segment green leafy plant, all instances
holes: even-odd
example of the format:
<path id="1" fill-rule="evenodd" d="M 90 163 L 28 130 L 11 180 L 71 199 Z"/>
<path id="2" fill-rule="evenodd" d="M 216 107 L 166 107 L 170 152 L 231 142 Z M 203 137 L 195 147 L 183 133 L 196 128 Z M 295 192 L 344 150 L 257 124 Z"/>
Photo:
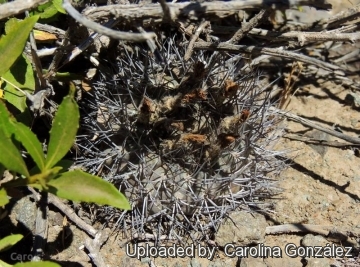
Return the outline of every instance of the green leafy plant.
<path id="1" fill-rule="evenodd" d="M 19 186 L 31 186 L 40 190 L 52 193 L 57 196 L 71 200 L 78 201 L 93 202 L 98 204 L 109 205 L 122 209 L 129 210 L 130 206 L 124 195 L 119 192 L 113 185 L 96 176 L 77 170 L 67 172 L 63 170 L 64 164 L 62 159 L 70 149 L 73 144 L 77 131 L 79 123 L 79 112 L 78 105 L 71 94 L 63 99 L 54 118 L 46 157 L 43 152 L 41 144 L 33 132 L 25 125 L 16 121 L 8 111 L 4 102 L 0 100 L 0 137 L 0 147 L 6 147 L 6 153 L 0 153 L 0 162 L 4 167 L 20 177 L 4 183 L 0 184 L 0 200 L 4 190 L 10 187 Z M 19 143 L 23 146 L 32 158 L 36 165 L 38 172 L 30 171 L 23 159 L 19 147 Z M 0 206 L 6 205 L 6 202 L 0 202 Z"/>
<path id="2" fill-rule="evenodd" d="M 58 15 L 61 14 L 66 14 L 66 11 L 63 9 L 62 4 L 62 0 L 51 0 L 49 1 L 39 6 L 38 6 L 36 10 L 31 13 L 33 14 L 37 14 L 40 16 L 40 20 L 48 22 L 55 20 L 56 20 Z"/>
<path id="3" fill-rule="evenodd" d="M 71 93 L 63 99 L 54 118 L 46 158 L 43 152 L 41 143 L 33 132 L 25 125 L 19 122 L 9 113 L 3 100 L 0 100 L 0 147 L 6 148 L 6 153 L 0 153 L 0 177 L 4 177 L 3 176 L 5 168 L 12 172 L 14 179 L 3 183 L 0 178 L 0 207 L 5 205 L 9 202 L 7 194 L 7 190 L 11 187 L 24 186 L 31 186 L 40 190 L 52 193 L 57 196 L 71 200 L 77 201 L 92 202 L 99 204 L 107 204 L 122 209 L 129 210 L 130 206 L 125 196 L 118 191 L 113 185 L 105 181 L 100 178 L 78 170 L 70 171 L 62 170 L 67 162 L 62 159 L 70 149 L 74 141 L 79 124 L 79 110 L 73 95 L 75 89 L 71 87 Z M 0 252 L 10 248 L 24 237 L 21 235 L 10 235 L 0 240 Z M 37 166 L 31 170 L 29 170 L 19 150 L 20 144 L 25 148 Z M 27 267 L 35 266 L 46 267 L 56 267 L 60 265 L 50 262 L 27 262 L 15 264 L 16 267 L 22 266 Z M 2 262 L 0 259 L 0 266 L 13 266 Z"/>
<path id="4" fill-rule="evenodd" d="M 2 36 L 0 40 L 0 72 L 1 84 L 0 95 L 19 110 L 22 112 L 26 109 L 26 96 L 22 93 L 18 91 L 15 87 L 22 88 L 22 90 L 26 90 L 30 93 L 35 90 L 35 84 L 34 73 L 30 61 L 22 55 L 24 48 L 30 32 L 35 24 L 38 20 L 39 16 L 33 16 L 22 20 L 18 20 L 14 18 L 8 20 L 5 25 L 6 35 Z"/>

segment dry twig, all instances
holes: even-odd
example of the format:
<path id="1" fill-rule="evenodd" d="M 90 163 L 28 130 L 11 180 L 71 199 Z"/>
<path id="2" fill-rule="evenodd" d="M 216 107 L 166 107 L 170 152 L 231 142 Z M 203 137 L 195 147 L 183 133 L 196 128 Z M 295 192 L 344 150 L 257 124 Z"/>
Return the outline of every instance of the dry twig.
<path id="1" fill-rule="evenodd" d="M 340 74 L 344 73 L 343 72 L 342 68 L 333 64 L 329 63 L 304 55 L 289 51 L 287 51 L 277 48 L 271 48 L 251 46 L 241 45 L 234 45 L 226 43 L 218 43 L 218 44 L 206 42 L 198 42 L 194 44 L 194 49 L 200 49 L 216 51 L 225 51 L 241 53 L 260 54 L 265 55 L 276 56 L 290 59 L 299 61 L 317 66 L 323 69 L 328 70 L 336 71 Z"/>
<path id="2" fill-rule="evenodd" d="M 63 5 L 63 7 L 74 19 L 88 28 L 96 32 L 110 37 L 119 40 L 134 42 L 142 42 L 156 37 L 155 33 L 131 33 L 119 31 L 115 31 L 98 24 L 86 18 L 76 11 L 71 5 L 68 0 L 64 0 Z"/>
<path id="3" fill-rule="evenodd" d="M 275 5 L 278 7 L 290 8 L 300 6 L 311 6 L 320 9 L 330 9 L 331 5 L 327 1 L 309 0 L 295 0 L 289 1 L 267 0 L 243 0 L 241 1 L 232 1 L 226 2 L 222 1 L 218 1 L 199 3 L 191 3 L 187 2 L 183 3 L 167 3 L 172 19 L 187 18 L 193 20 L 200 20 L 204 18 L 208 19 L 213 18 L 222 18 L 236 14 L 240 11 L 247 9 L 264 9 L 264 7 L 271 7 Z M 164 15 L 163 8 L 158 4 L 148 4 L 146 5 L 110 5 L 99 7 L 89 7 L 84 10 L 84 15 L 94 20 L 101 19 L 107 19 L 115 17 L 127 22 L 131 24 L 135 21 L 152 20 L 152 23 L 161 23 Z"/>
<path id="4" fill-rule="evenodd" d="M 171 11 L 165 0 L 159 0 L 159 1 L 164 13 L 163 18 L 164 22 L 171 22 L 173 20 L 172 16 Z"/>
<path id="5" fill-rule="evenodd" d="M 277 112 L 282 115 L 296 122 L 300 123 L 304 125 L 318 130 L 339 138 L 353 144 L 360 144 L 360 138 L 348 136 L 339 132 L 320 125 L 316 123 L 296 115 L 289 112 L 283 111 L 274 107 L 271 107 L 270 110 Z"/>
<path id="6" fill-rule="evenodd" d="M 284 225 L 268 226 L 265 233 L 268 235 L 282 234 L 301 233 L 313 233 L 322 235 L 326 237 L 340 241 L 344 241 L 349 237 L 359 237 L 360 233 L 349 231 L 344 229 L 340 229 L 340 230 L 333 226 L 316 225 L 306 224 L 286 224 Z"/>
<path id="7" fill-rule="evenodd" d="M 34 29 L 51 33 L 57 35 L 59 36 L 57 37 L 63 38 L 65 35 L 65 31 L 59 28 L 55 27 L 51 25 L 46 24 L 36 23 L 34 27 Z"/>
<path id="8" fill-rule="evenodd" d="M 337 14 L 333 17 L 327 20 L 325 26 L 328 29 L 332 29 L 337 27 L 345 23 L 356 19 L 360 17 L 360 4 L 359 4 L 355 6 Z"/>
<path id="9" fill-rule="evenodd" d="M 234 44 L 238 43 L 245 35 L 255 27 L 260 24 L 261 20 L 262 20 L 270 13 L 265 9 L 263 9 L 251 19 L 248 23 L 243 23 L 246 25 L 243 25 L 238 31 L 237 30 L 233 36 L 227 43 Z"/>
<path id="10" fill-rule="evenodd" d="M 348 41 L 352 43 L 353 43 L 358 40 L 360 40 L 360 32 L 349 33 L 323 32 L 287 32 L 289 33 L 284 33 L 279 36 L 281 38 L 287 38 L 295 40 L 297 39 L 299 43 L 300 46 L 302 46 L 307 42 L 313 42 L 322 41 L 320 42 L 329 41 L 339 42 Z"/>
<path id="11" fill-rule="evenodd" d="M 101 34 L 94 32 L 85 40 L 80 44 L 73 49 L 67 56 L 67 57 L 63 63 L 62 65 L 64 65 L 72 61 L 73 60 L 90 46 L 95 40 L 101 36 Z M 111 28 L 115 26 L 117 22 L 117 21 L 112 19 L 105 23 L 104 26 L 107 27 Z"/>
<path id="12" fill-rule="evenodd" d="M 343 142 L 333 141 L 329 141 L 317 139 L 315 139 L 294 134 L 286 134 L 282 137 L 292 140 L 299 141 L 309 144 L 318 145 L 329 146 L 333 147 L 344 148 L 356 146 L 356 147 L 360 146 L 360 144 L 342 143 Z"/>
<path id="13" fill-rule="evenodd" d="M 100 250 L 101 246 L 105 243 L 108 238 L 108 234 L 104 231 L 100 231 L 96 234 L 94 239 L 87 238 L 85 241 L 85 247 L 88 249 L 90 258 L 92 259 L 95 265 L 95 266 L 100 267 L 107 267 L 107 266 L 101 254 L 100 255 Z"/>
<path id="14" fill-rule="evenodd" d="M 49 1 L 47 0 L 16 0 L 16 1 L 0 4 L 0 19 L 2 19 L 16 15 L 26 11 L 32 8 L 34 8 L 38 6 L 47 2 Z"/>
<path id="15" fill-rule="evenodd" d="M 281 41 L 298 41 L 300 46 L 302 46 L 307 42 L 313 42 L 322 41 L 320 42 L 329 41 L 340 42 L 347 41 L 353 43 L 360 39 L 360 32 L 347 33 L 343 33 L 343 29 L 336 29 L 336 31 L 318 32 L 308 32 L 292 31 L 284 33 L 266 30 L 264 29 L 254 28 L 249 31 L 250 36 L 271 40 L 272 42 Z M 236 29 L 236 27 L 222 26 L 213 25 L 212 28 L 213 33 L 220 34 L 232 34 Z M 351 25 L 352 28 L 356 27 L 356 25 Z"/>
<path id="16" fill-rule="evenodd" d="M 91 226 L 86 223 L 79 217 L 75 214 L 74 210 L 70 208 L 66 205 L 58 198 L 55 196 L 51 194 L 49 194 L 48 201 L 55 206 L 60 210 L 76 225 L 81 229 L 88 233 L 90 236 L 95 237 L 98 231 Z"/>
<path id="17" fill-rule="evenodd" d="M 201 33 L 206 27 L 210 26 L 210 22 L 206 21 L 203 21 L 196 30 L 194 35 L 192 37 L 189 43 L 188 47 L 184 56 L 184 60 L 186 61 L 190 59 L 192 54 L 194 45 L 197 40 L 199 37 Z"/>

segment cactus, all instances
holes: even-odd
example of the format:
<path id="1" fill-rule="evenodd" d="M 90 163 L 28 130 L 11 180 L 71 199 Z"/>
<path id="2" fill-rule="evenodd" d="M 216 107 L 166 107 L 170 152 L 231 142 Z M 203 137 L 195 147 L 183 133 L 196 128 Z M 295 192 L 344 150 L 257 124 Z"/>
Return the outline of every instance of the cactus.
<path id="1" fill-rule="evenodd" d="M 145 47 L 119 45 L 118 57 L 113 62 L 112 68 L 116 70 L 114 75 L 102 72 L 93 89 L 80 103 L 82 110 L 82 131 L 77 138 L 77 145 L 81 153 L 76 163 L 88 171 L 114 183 L 126 196 L 132 204 L 133 210 L 127 213 L 118 214 L 112 220 L 126 229 L 132 229 L 134 235 L 152 234 L 156 237 L 164 235 L 170 238 L 179 238 L 187 231 L 191 230 L 193 239 L 199 240 L 213 231 L 228 213 L 240 207 L 255 206 L 263 199 L 272 195 L 275 182 L 267 176 L 272 172 L 280 173 L 285 164 L 276 158 L 272 146 L 279 136 L 277 129 L 278 116 L 270 110 L 269 90 L 259 87 L 259 73 L 255 71 L 244 73 L 238 71 L 242 59 L 234 60 L 233 55 L 194 51 L 190 60 L 184 61 L 185 48 L 176 36 L 162 39 L 162 50 L 150 54 Z M 109 208 L 105 208 L 105 214 L 115 213 Z"/>

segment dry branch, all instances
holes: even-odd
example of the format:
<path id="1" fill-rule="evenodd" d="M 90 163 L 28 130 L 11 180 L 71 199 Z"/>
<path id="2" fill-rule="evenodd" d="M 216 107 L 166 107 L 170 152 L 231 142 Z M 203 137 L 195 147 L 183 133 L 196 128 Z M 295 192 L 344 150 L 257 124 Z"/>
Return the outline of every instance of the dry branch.
<path id="1" fill-rule="evenodd" d="M 318 21 L 315 26 L 314 23 L 308 24 L 302 26 L 297 30 L 308 31 L 308 30 L 319 31 L 317 32 L 327 29 L 332 29 L 336 28 L 345 23 L 355 20 L 359 17 L 360 17 L 360 4 L 358 4 L 358 5 L 336 14 L 333 16 L 329 18 L 323 19 L 319 21 Z"/>
<path id="2" fill-rule="evenodd" d="M 337 71 L 339 74 L 343 73 L 343 69 L 340 67 L 330 63 L 327 63 L 323 61 L 304 55 L 289 51 L 287 51 L 277 48 L 271 48 L 251 46 L 241 45 L 234 45 L 226 43 L 218 43 L 218 44 L 206 42 L 198 42 L 194 44 L 194 49 L 199 49 L 217 51 L 225 51 L 239 53 L 259 54 L 264 55 L 276 56 L 290 59 L 303 62 L 305 63 L 314 65 L 326 70 L 333 71 Z"/>
<path id="3" fill-rule="evenodd" d="M 305 32 L 293 31 L 284 33 L 266 30 L 264 29 L 255 28 L 248 32 L 251 36 L 271 40 L 272 42 L 277 41 L 298 41 L 301 46 L 306 42 L 325 41 L 336 41 L 334 42 L 346 41 L 354 43 L 355 41 L 360 40 L 360 32 L 348 33 L 343 33 L 338 30 L 335 32 Z M 211 27 L 214 34 L 233 34 L 237 27 L 219 26 L 215 25 Z"/>
<path id="4" fill-rule="evenodd" d="M 0 19 L 2 19 L 19 14 L 25 11 L 36 7 L 49 1 L 47 0 L 16 0 L 16 1 L 5 3 L 0 5 Z"/>
<path id="5" fill-rule="evenodd" d="M 76 225 L 81 229 L 87 232 L 90 236 L 95 237 L 98 231 L 95 229 L 90 225 L 89 225 L 85 222 L 79 217 L 75 214 L 74 210 L 69 207 L 63 203 L 60 199 L 55 196 L 51 194 L 49 194 L 48 201 L 55 206 L 60 210 Z"/>
<path id="6" fill-rule="evenodd" d="M 146 41 L 149 39 L 156 38 L 156 37 L 155 33 L 131 33 L 119 31 L 115 31 L 98 24 L 84 17 L 79 13 L 72 7 L 68 0 L 64 0 L 63 3 L 63 7 L 74 19 L 88 28 L 96 32 L 110 37 L 119 40 L 135 42 L 141 42 Z"/>
<path id="7" fill-rule="evenodd" d="M 347 22 L 358 19 L 360 16 L 360 4 L 359 4 L 355 6 L 346 10 L 346 11 L 341 12 L 328 20 L 327 21 L 326 28 L 330 29 L 331 28 L 335 28 Z"/>
<path id="8" fill-rule="evenodd" d="M 268 235 L 282 234 L 305 233 L 310 233 L 319 234 L 326 237 L 340 241 L 344 241 L 349 237 L 359 237 L 360 234 L 355 232 L 344 229 L 339 229 L 334 226 L 317 225 L 305 224 L 283 224 L 285 225 L 267 226 L 265 233 Z"/>
<path id="9" fill-rule="evenodd" d="M 296 115 L 289 112 L 283 111 L 274 107 L 271 107 L 270 110 L 274 111 L 294 121 L 317 130 L 324 132 L 328 134 L 339 138 L 353 144 L 360 144 L 360 138 L 348 136 L 339 132 L 320 125 L 316 123 Z"/>
<path id="10" fill-rule="evenodd" d="M 300 141 L 305 143 L 308 144 L 318 145 L 335 147 L 340 148 L 344 148 L 356 146 L 356 147 L 360 146 L 360 144 L 342 143 L 343 142 L 333 141 L 329 141 L 317 139 L 315 139 L 294 134 L 285 134 L 283 137 L 291 140 Z"/>
<path id="11" fill-rule="evenodd" d="M 263 9 L 251 19 L 248 23 L 243 23 L 246 25 L 243 25 L 240 29 L 236 31 L 232 38 L 227 42 L 231 44 L 235 44 L 237 43 L 250 31 L 255 27 L 260 24 L 261 20 L 262 20 L 270 13 L 265 9 Z"/>
<path id="12" fill-rule="evenodd" d="M 93 33 L 85 40 L 74 48 L 67 56 L 67 57 L 63 63 L 64 66 L 66 64 L 73 60 L 90 46 L 95 40 L 101 36 L 102 35 L 96 32 L 94 33 Z M 107 27 L 111 28 L 115 26 L 117 22 L 116 20 L 109 20 L 103 25 L 106 27 Z"/>
<path id="13" fill-rule="evenodd" d="M 36 23 L 34 27 L 34 29 L 51 33 L 57 35 L 62 38 L 64 38 L 65 34 L 65 31 L 56 27 L 46 24 Z"/>
<path id="14" fill-rule="evenodd" d="M 105 243 L 108 238 L 108 233 L 104 230 L 105 231 L 100 231 L 96 234 L 94 239 L 87 238 L 85 241 L 85 246 L 88 250 L 89 252 L 89 256 L 92 260 L 96 267 L 107 267 L 109 266 L 105 263 L 104 259 L 101 254 L 100 251 L 101 246 Z"/>
<path id="15" fill-rule="evenodd" d="M 324 226 L 305 224 L 284 224 L 286 225 L 282 225 L 270 226 L 266 227 L 266 232 L 264 232 L 268 235 L 282 234 L 301 233 L 314 233 L 326 236 L 330 233 L 331 226 Z"/>
<path id="16" fill-rule="evenodd" d="M 247 9 L 263 9 L 267 7 L 277 6 L 283 8 L 290 8 L 300 6 L 311 6 L 320 9 L 331 9 L 331 4 L 324 0 L 291 0 L 287 1 L 269 0 L 243 0 L 241 1 L 228 1 L 230 2 L 219 1 L 199 3 L 167 3 L 172 19 L 187 18 L 193 20 L 199 20 L 205 17 L 206 19 L 215 18 L 223 18 L 232 15 L 237 14 L 239 11 Z M 100 19 L 119 18 L 129 23 L 133 22 L 135 20 L 139 21 L 151 19 L 162 23 L 164 12 L 160 4 L 149 4 L 147 5 L 110 5 L 99 7 L 89 7 L 84 10 L 83 14 L 89 18 L 95 20 Z"/>
<path id="17" fill-rule="evenodd" d="M 171 12 L 171 11 L 165 0 L 159 0 L 159 1 L 164 13 L 163 16 L 164 23 L 165 22 L 171 22 L 173 18 Z"/>
<path id="18" fill-rule="evenodd" d="M 203 21 L 196 30 L 194 35 L 192 37 L 190 41 L 186 52 L 184 56 L 184 60 L 186 61 L 190 59 L 192 54 L 194 45 L 195 43 L 198 39 L 201 33 L 206 27 L 210 26 L 210 22 L 206 21 Z"/>
<path id="19" fill-rule="evenodd" d="M 304 42 L 315 41 L 333 41 L 337 42 L 342 41 L 348 41 L 353 43 L 358 40 L 360 40 L 360 32 L 351 33 L 321 32 L 287 32 L 289 33 L 284 33 L 279 36 L 281 38 L 297 39 L 301 47 L 302 46 L 306 43 Z"/>

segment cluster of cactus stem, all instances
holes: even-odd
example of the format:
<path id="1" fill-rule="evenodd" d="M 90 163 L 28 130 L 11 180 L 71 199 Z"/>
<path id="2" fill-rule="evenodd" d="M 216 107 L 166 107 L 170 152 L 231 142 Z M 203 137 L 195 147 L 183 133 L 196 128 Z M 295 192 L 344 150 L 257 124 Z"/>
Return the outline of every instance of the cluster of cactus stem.
<path id="1" fill-rule="evenodd" d="M 112 62 L 113 75 L 100 73 L 94 89 L 80 104 L 83 113 L 81 131 L 76 140 L 80 153 L 76 163 L 86 170 L 114 183 L 126 196 L 132 205 L 133 211 L 115 214 L 107 208 L 103 209 L 116 224 L 138 236 L 150 234 L 156 237 L 165 236 L 171 239 L 181 239 L 185 232 L 192 231 L 192 238 L 199 240 L 217 228 L 222 219 L 231 212 L 243 206 L 256 205 L 263 199 L 271 196 L 275 181 L 269 178 L 269 173 L 280 171 L 283 164 L 276 157 L 270 146 L 279 138 L 276 133 L 277 115 L 270 110 L 269 92 L 258 85 L 259 75 L 255 70 L 245 73 L 238 72 L 242 59 L 234 60 L 233 55 L 223 53 L 195 51 L 187 62 L 183 59 L 186 49 L 175 37 L 162 40 L 162 49 L 157 51 L 158 55 L 149 52 L 146 47 L 120 45 L 117 52 L 119 56 Z"/>

